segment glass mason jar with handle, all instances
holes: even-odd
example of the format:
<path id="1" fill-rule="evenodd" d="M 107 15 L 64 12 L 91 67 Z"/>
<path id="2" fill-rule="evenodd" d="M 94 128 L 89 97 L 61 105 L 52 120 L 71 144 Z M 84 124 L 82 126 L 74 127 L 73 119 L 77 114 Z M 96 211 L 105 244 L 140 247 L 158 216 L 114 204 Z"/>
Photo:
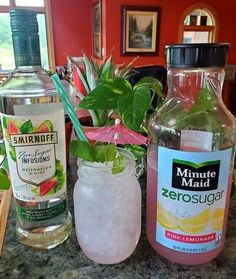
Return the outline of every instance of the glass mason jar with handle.
<path id="1" fill-rule="evenodd" d="M 191 265 L 205 263 L 217 256 L 223 248 L 224 243 L 231 187 L 236 129 L 235 119 L 222 102 L 221 93 L 224 77 L 224 70 L 229 44 L 185 44 L 181 45 L 168 45 L 166 49 L 168 71 L 167 75 L 168 87 L 168 93 L 162 107 L 149 120 L 149 134 L 147 184 L 147 233 L 148 239 L 153 248 L 162 256 L 174 262 Z"/>
<path id="2" fill-rule="evenodd" d="M 74 202 L 75 224 L 77 238 L 82 250 L 88 258 L 98 263 L 107 264 L 112 264 L 121 262 L 130 256 L 134 250 L 139 240 L 141 228 L 141 190 L 137 179 L 135 176 L 135 163 L 132 154 L 127 151 L 120 149 L 119 154 L 124 156 L 127 162 L 125 169 L 121 172 L 115 175 L 111 173 L 111 164 L 92 163 L 78 160 L 78 178 L 74 190 Z"/>

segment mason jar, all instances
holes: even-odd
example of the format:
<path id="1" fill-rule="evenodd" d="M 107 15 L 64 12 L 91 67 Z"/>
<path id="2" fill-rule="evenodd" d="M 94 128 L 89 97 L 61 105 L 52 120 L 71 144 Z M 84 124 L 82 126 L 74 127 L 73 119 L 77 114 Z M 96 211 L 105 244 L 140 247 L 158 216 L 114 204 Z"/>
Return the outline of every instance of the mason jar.
<path id="1" fill-rule="evenodd" d="M 78 178 L 74 190 L 74 202 L 75 224 L 77 238 L 81 248 L 87 257 L 95 262 L 105 264 L 112 264 L 121 262 L 130 256 L 136 247 L 140 236 L 141 226 L 141 192 L 139 183 L 135 175 L 135 162 L 132 154 L 125 150 L 120 149 L 119 154 L 124 156 L 127 162 L 124 170 L 117 174 L 111 174 L 112 165 L 103 163 L 91 163 L 86 161 L 78 160 Z"/>

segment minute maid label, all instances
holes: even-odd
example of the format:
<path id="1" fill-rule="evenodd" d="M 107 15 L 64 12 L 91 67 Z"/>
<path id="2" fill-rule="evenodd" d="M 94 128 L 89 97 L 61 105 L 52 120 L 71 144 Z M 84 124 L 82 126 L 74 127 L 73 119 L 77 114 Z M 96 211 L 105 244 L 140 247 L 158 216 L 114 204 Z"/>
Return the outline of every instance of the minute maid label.
<path id="1" fill-rule="evenodd" d="M 19 106 L 14 107 L 16 116 L 2 115 L 2 123 L 8 160 L 11 181 L 13 188 L 14 196 L 21 201 L 34 201 L 38 202 L 57 197 L 65 192 L 66 178 L 65 173 L 66 167 L 65 156 L 64 111 L 61 104 L 41 104 L 43 105 Z M 50 113 L 45 114 L 45 111 L 50 111 Z"/>
<path id="2" fill-rule="evenodd" d="M 177 251 L 189 253 L 200 253 L 210 251 L 219 246 L 221 242 L 222 231 L 224 219 L 224 214 L 229 178 L 232 149 L 230 149 L 214 152 L 196 152 L 178 151 L 162 147 L 158 147 L 158 152 L 157 209 L 156 234 L 156 241 L 169 248 Z"/>

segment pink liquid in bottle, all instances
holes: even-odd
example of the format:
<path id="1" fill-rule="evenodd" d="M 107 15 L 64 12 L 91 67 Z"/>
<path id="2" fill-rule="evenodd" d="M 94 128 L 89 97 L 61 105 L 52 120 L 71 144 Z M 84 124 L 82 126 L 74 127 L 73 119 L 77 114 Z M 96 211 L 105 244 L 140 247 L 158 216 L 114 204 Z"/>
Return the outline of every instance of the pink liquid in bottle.
<path id="1" fill-rule="evenodd" d="M 156 241 L 157 203 L 158 185 L 157 186 L 158 175 L 158 171 L 156 167 L 157 162 L 158 158 L 157 158 L 156 152 L 149 155 L 149 158 L 147 166 L 147 216 L 146 231 L 148 240 L 151 245 L 158 253 L 160 255 L 172 262 L 187 265 L 196 265 L 205 263 L 210 261 L 216 257 L 222 250 L 224 246 L 225 236 L 226 232 L 227 220 L 229 206 L 230 196 L 232 181 L 232 168 L 229 176 L 227 189 L 226 204 L 225 209 L 221 243 L 217 248 L 208 252 L 200 253 L 189 253 L 176 251 L 168 248 L 161 244 Z M 193 151 L 192 149 L 188 150 L 185 147 L 185 151 Z M 202 150 L 193 150 L 197 152 Z"/>

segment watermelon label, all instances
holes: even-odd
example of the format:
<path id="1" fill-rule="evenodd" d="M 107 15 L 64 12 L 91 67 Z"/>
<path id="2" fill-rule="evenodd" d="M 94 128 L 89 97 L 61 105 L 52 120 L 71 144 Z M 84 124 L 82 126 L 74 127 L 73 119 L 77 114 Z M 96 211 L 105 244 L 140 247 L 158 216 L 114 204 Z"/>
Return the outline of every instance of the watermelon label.
<path id="1" fill-rule="evenodd" d="M 41 105 L 17 106 L 17 111 L 14 116 L 2 114 L 3 135 L 4 135 L 8 160 L 10 174 L 14 195 L 18 200 L 29 202 L 40 202 L 57 197 L 65 193 L 66 189 L 66 168 L 65 145 L 64 111 L 61 104 L 39 104 Z M 45 111 L 50 111 L 50 113 L 45 114 Z"/>

